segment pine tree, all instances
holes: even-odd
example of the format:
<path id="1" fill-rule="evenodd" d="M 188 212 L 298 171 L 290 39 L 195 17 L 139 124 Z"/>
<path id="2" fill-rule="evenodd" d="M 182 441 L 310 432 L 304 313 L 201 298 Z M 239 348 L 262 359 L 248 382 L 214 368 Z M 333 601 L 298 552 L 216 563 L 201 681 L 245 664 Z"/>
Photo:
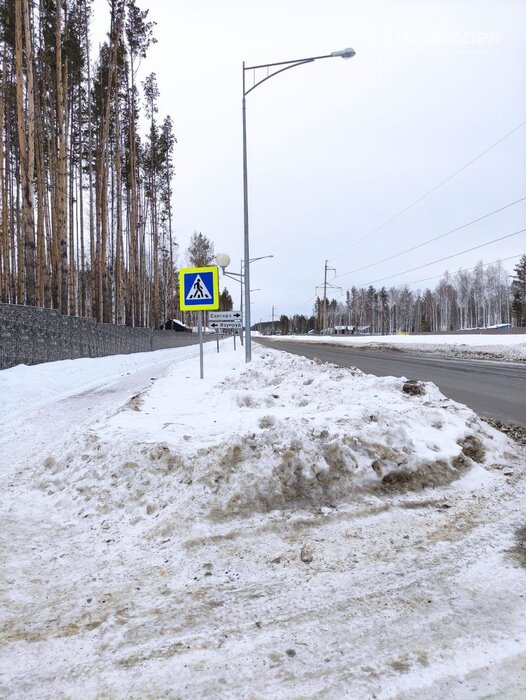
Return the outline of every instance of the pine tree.
<path id="1" fill-rule="evenodd" d="M 512 305 L 512 316 L 516 324 L 519 328 L 522 324 L 523 314 L 523 305 L 521 299 L 520 291 L 516 290 L 514 294 Z"/>
<path id="2" fill-rule="evenodd" d="M 23 268 L 19 270 L 20 292 L 21 301 L 31 305 L 36 304 L 35 264 L 35 244 L 33 183 L 34 179 L 35 123 L 34 92 L 33 61 L 33 44 L 30 28 L 28 0 L 15 0 L 15 55 L 17 87 L 17 116 L 19 151 L 20 182 L 22 194 L 23 245 L 24 249 Z M 25 50 L 25 82 L 23 67 L 23 46 Z M 27 100 L 27 115 L 24 105 Z M 26 87 L 24 96 L 24 82 Z"/>
<path id="3" fill-rule="evenodd" d="M 225 287 L 220 295 L 219 304 L 219 310 L 224 311 L 229 311 L 233 309 L 233 300 L 229 290 Z"/>
<path id="4" fill-rule="evenodd" d="M 172 182 L 174 174 L 173 153 L 176 140 L 173 130 L 173 123 L 171 117 L 167 116 L 162 124 L 159 139 L 159 147 L 161 160 L 160 171 L 160 186 L 161 233 L 162 239 L 161 243 L 162 259 L 162 290 L 164 317 L 173 317 L 176 308 L 175 299 L 175 261 L 176 255 L 175 251 L 176 245 L 173 235 L 172 188 Z"/>
<path id="5" fill-rule="evenodd" d="M 138 106 L 138 93 L 136 85 L 137 73 L 141 60 L 145 58 L 150 44 L 157 42 L 152 33 L 155 23 L 147 21 L 148 10 L 143 11 L 138 8 L 134 0 L 127 0 L 127 16 L 125 28 L 125 35 L 128 47 L 129 60 L 126 82 L 126 182 L 128 209 L 128 271 L 126 289 L 126 323 L 134 326 L 144 324 L 144 289 L 141 283 L 141 272 L 144 268 L 144 245 L 141 245 L 141 236 L 139 218 L 140 146 L 138 132 L 139 111 Z"/>
<path id="6" fill-rule="evenodd" d="M 389 313 L 388 294 L 386 289 L 383 286 L 379 293 L 380 309 L 381 322 L 380 325 L 380 331 L 383 335 L 389 332 Z"/>
<path id="7" fill-rule="evenodd" d="M 205 267 L 213 264 L 215 254 L 214 251 L 214 245 L 205 235 L 200 232 L 194 231 L 188 249 L 188 258 L 192 267 Z"/>
<path id="8" fill-rule="evenodd" d="M 89 315 L 103 321 L 143 325 L 156 319 L 174 297 L 175 262 L 172 207 L 173 149 L 175 141 L 171 119 L 167 117 L 160 128 L 154 123 L 145 147 L 140 144 L 138 95 L 136 85 L 138 66 L 153 41 L 153 22 L 147 22 L 148 11 L 139 10 L 134 0 L 109 0 L 109 36 L 92 62 L 90 40 L 91 0 L 0 0 L 0 301 L 54 307 L 63 313 Z M 152 246 L 144 238 L 148 225 Z"/>
<path id="9" fill-rule="evenodd" d="M 526 326 L 526 255 L 523 255 L 520 260 L 514 268 L 514 274 L 512 283 L 513 303 L 513 314 L 518 326 Z"/>

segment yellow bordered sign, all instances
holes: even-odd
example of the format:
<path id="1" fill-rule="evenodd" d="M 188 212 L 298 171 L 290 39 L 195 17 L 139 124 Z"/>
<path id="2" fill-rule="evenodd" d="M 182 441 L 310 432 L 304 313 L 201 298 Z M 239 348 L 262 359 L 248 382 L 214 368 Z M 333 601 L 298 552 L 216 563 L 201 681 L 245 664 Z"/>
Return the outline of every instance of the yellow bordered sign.
<path id="1" fill-rule="evenodd" d="M 217 310 L 219 307 L 219 275 L 217 266 L 210 266 L 198 268 L 185 268 L 179 270 L 180 309 L 183 311 L 202 310 Z"/>

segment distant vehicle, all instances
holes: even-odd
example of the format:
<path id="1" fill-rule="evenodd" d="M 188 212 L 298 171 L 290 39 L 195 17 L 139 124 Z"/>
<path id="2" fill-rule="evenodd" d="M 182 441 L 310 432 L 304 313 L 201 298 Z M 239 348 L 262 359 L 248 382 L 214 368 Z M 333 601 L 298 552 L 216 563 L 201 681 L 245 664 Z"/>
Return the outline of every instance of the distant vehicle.
<path id="1" fill-rule="evenodd" d="M 310 329 L 312 330 L 309 330 L 307 334 L 310 335 L 316 335 L 319 333 L 314 329 Z"/>

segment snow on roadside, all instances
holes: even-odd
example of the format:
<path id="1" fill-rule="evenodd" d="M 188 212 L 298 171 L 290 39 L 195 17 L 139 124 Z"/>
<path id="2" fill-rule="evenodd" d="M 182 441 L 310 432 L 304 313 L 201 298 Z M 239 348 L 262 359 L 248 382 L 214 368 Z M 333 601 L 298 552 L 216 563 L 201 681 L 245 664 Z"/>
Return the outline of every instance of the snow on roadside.
<path id="1" fill-rule="evenodd" d="M 364 349 L 389 351 L 412 352 L 444 357 L 469 358 L 485 360 L 496 360 L 512 362 L 526 362 L 526 334 L 497 334 L 493 335 L 485 334 L 458 334 L 454 335 L 396 335 L 374 336 L 327 336 L 323 335 L 311 336 L 264 336 L 269 340 L 279 343 L 280 341 L 351 346 L 355 346 Z"/>
<path id="2" fill-rule="evenodd" d="M 178 487 L 178 501 L 186 504 L 188 517 L 224 517 L 294 506 L 327 506 L 361 494 L 381 492 L 385 487 L 408 489 L 438 486 L 459 478 L 475 464 L 501 464 L 510 446 L 506 439 L 480 421 L 472 411 L 445 398 L 432 383 L 416 385 L 422 396 L 403 393 L 404 378 L 381 378 L 271 351 L 258 351 L 258 361 L 240 373 L 238 369 L 204 393 L 189 378 L 182 379 L 177 364 L 170 375 L 88 432 L 83 441 L 58 459 L 50 456 L 38 484 L 43 491 L 69 497 L 80 516 L 96 507 L 101 514 L 123 507 L 135 520 L 170 505 L 174 494 L 165 488 L 167 478 Z"/>
<path id="3" fill-rule="evenodd" d="M 143 353 L 108 356 L 101 358 L 85 358 L 45 363 L 29 366 L 24 364 L 0 371 L 0 427 L 31 411 L 65 398 L 102 387 L 106 389 L 117 382 L 124 376 L 149 366 L 156 367 L 160 362 L 191 357 L 198 353 L 198 346 L 187 347 Z"/>
<path id="4" fill-rule="evenodd" d="M 22 463 L 2 489 L 1 577 L 2 627 L 9 631 L 0 647 L 0 686 L 12 697 L 298 697 L 392 697 L 437 683 L 453 698 L 448 678 L 483 677 L 486 654 L 507 665 L 505 675 L 494 668 L 492 683 L 521 682 L 513 658 L 526 650 L 526 632 L 516 615 L 524 573 L 502 554 L 513 545 L 516 527 L 524 524 L 524 451 L 480 420 L 471 410 L 446 398 L 430 382 L 406 387 L 404 379 L 375 377 L 256 346 L 250 366 L 224 341 L 220 353 L 205 347 L 205 380 L 197 379 L 197 358 L 175 362 L 167 374 L 81 429 L 75 429 L 32 461 Z M 26 397 L 35 376 L 45 385 L 46 365 L 18 375 L 20 396 Z M 482 588 L 489 556 L 495 581 L 491 592 Z M 506 594 L 507 606 L 495 610 L 494 599 Z M 85 390 L 84 368 L 73 382 Z"/>

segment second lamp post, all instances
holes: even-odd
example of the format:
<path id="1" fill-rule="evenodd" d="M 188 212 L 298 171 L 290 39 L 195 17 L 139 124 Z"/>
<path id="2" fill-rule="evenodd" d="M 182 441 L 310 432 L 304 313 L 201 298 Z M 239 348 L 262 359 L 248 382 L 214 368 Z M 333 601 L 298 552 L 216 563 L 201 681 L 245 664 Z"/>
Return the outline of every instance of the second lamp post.
<path id="1" fill-rule="evenodd" d="M 338 57 L 346 59 L 353 57 L 355 53 L 354 49 L 349 48 L 333 52 L 329 54 L 299 59 L 252 66 L 246 66 L 244 61 L 242 68 L 242 86 L 243 90 L 242 107 L 243 141 L 243 188 L 244 210 L 244 269 L 243 273 L 245 286 L 245 362 L 251 361 L 251 337 L 250 296 L 250 267 L 248 262 L 250 259 L 249 238 L 248 191 L 247 146 L 246 121 L 246 96 L 257 87 L 274 76 L 291 68 L 322 59 Z M 245 73 L 250 70 L 255 71 L 259 69 L 267 69 L 267 74 L 262 78 L 254 82 L 252 86 L 246 89 Z M 268 69 L 274 69 L 269 74 Z"/>

